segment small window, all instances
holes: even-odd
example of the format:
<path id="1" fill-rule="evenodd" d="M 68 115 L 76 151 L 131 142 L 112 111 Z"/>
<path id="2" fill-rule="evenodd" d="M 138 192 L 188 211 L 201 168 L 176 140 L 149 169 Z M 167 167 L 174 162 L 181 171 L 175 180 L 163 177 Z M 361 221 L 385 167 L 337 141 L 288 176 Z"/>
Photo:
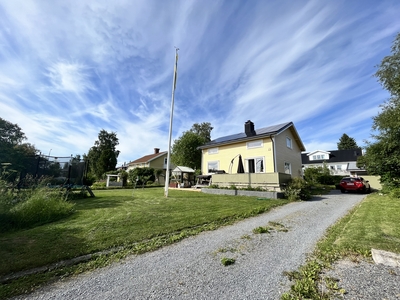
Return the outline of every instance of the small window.
<path id="1" fill-rule="evenodd" d="M 212 148 L 208 149 L 208 154 L 217 154 L 218 152 L 218 148 Z"/>
<path id="2" fill-rule="evenodd" d="M 342 170 L 342 165 L 336 165 L 336 169 L 338 170 Z"/>
<path id="3" fill-rule="evenodd" d="M 286 144 L 288 148 L 292 149 L 292 140 L 288 137 L 286 137 Z"/>
<path id="4" fill-rule="evenodd" d="M 256 140 L 258 141 L 247 142 L 247 149 L 256 148 L 264 147 L 263 146 L 263 141 L 261 140 Z"/>
<path id="5" fill-rule="evenodd" d="M 287 174 L 291 174 L 291 164 L 286 162 L 284 164 L 284 172 Z"/>
<path id="6" fill-rule="evenodd" d="M 207 167 L 208 173 L 213 173 L 218 170 L 219 170 L 219 161 L 210 161 L 209 163 L 208 161 L 208 165 Z"/>
<path id="7" fill-rule="evenodd" d="M 166 165 L 168 161 L 167 162 L 167 157 L 165 157 L 164 160 L 164 164 Z"/>

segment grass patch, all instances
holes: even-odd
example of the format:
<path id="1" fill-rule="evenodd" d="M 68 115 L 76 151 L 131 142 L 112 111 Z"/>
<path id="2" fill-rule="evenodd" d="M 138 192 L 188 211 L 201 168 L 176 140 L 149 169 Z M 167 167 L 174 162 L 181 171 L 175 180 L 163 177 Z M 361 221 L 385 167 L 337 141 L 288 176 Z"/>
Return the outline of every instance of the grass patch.
<path id="1" fill-rule="evenodd" d="M 353 260 L 357 260 L 357 256 L 371 257 L 371 248 L 384 250 L 397 253 L 400 253 L 400 215 L 400 200 L 386 195 L 381 195 L 374 193 L 365 198 L 362 203 L 355 208 L 337 223 L 329 229 L 325 238 L 318 243 L 316 248 L 306 264 L 302 266 L 296 271 L 285 273 L 294 283 L 291 288 L 290 292 L 283 294 L 282 299 L 329 299 L 333 297 L 333 294 L 341 294 L 346 293 L 335 282 L 329 279 L 325 283 L 328 289 L 324 294 L 318 287 L 322 280 L 320 274 L 325 268 L 329 268 L 334 261 L 344 257 L 349 257 Z"/>
<path id="2" fill-rule="evenodd" d="M 234 264 L 236 260 L 233 258 L 231 258 L 223 257 L 221 260 L 222 265 L 227 266 Z"/>
<path id="3" fill-rule="evenodd" d="M 251 231 L 253 231 L 253 233 L 257 234 L 270 233 L 270 228 L 268 227 L 264 227 L 260 226 L 260 227 L 255 228 Z"/>
<path id="4" fill-rule="evenodd" d="M 107 190 L 97 191 L 95 198 L 78 199 L 71 201 L 74 205 L 74 214 L 61 220 L 24 230 L 0 233 L 0 258 L 0 277 L 11 273 L 43 266 L 84 255 L 118 247 L 118 251 L 100 255 L 96 255 L 88 262 L 69 267 L 65 267 L 43 274 L 31 275 L 0 285 L 0 298 L 17 294 L 25 291 L 29 291 L 34 287 L 55 279 L 106 265 L 113 261 L 120 259 L 130 254 L 141 253 L 153 250 L 206 230 L 212 230 L 224 225 L 231 224 L 236 221 L 265 212 L 274 207 L 288 203 L 286 200 L 257 201 L 256 197 L 217 195 L 170 190 L 168 199 L 164 197 L 163 188 L 128 190 Z"/>

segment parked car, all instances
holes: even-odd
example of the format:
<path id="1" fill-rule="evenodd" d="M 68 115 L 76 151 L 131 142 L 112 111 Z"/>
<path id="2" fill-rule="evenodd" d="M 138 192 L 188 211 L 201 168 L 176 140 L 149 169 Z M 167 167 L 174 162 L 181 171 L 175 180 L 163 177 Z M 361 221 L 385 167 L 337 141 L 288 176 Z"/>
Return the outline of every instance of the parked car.
<path id="1" fill-rule="evenodd" d="M 345 177 L 341 179 L 340 185 L 340 189 L 343 194 L 347 191 L 353 191 L 358 192 L 369 193 L 371 192 L 371 188 L 369 183 L 370 182 L 361 177 Z"/>

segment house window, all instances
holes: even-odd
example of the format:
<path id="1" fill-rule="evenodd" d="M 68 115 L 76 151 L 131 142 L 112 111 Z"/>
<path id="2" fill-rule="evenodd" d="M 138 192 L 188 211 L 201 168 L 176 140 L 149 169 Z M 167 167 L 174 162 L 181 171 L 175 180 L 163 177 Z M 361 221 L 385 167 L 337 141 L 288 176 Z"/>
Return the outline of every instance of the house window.
<path id="1" fill-rule="evenodd" d="M 255 141 L 247 142 L 247 149 L 258 148 L 263 147 L 263 142 L 262 140 L 259 140 Z"/>
<path id="2" fill-rule="evenodd" d="M 342 165 L 336 165 L 336 169 L 339 171 L 343 170 L 342 169 Z"/>
<path id="3" fill-rule="evenodd" d="M 247 163 L 247 168 L 249 173 L 262 173 L 265 171 L 264 158 L 262 157 L 255 157 L 257 158 L 246 159 Z"/>
<path id="4" fill-rule="evenodd" d="M 208 154 L 217 154 L 218 152 L 218 148 L 212 148 L 208 149 Z"/>
<path id="5" fill-rule="evenodd" d="M 286 137 L 286 144 L 288 148 L 292 149 L 292 140 L 288 137 Z"/>
<path id="6" fill-rule="evenodd" d="M 291 171 L 291 164 L 286 162 L 284 164 L 284 172 L 287 174 L 292 174 Z"/>
<path id="7" fill-rule="evenodd" d="M 207 167 L 208 173 L 213 173 L 218 170 L 219 170 L 219 161 L 209 161 Z"/>
<path id="8" fill-rule="evenodd" d="M 167 163 L 167 157 L 165 157 L 164 160 L 164 165 L 168 164 Z"/>

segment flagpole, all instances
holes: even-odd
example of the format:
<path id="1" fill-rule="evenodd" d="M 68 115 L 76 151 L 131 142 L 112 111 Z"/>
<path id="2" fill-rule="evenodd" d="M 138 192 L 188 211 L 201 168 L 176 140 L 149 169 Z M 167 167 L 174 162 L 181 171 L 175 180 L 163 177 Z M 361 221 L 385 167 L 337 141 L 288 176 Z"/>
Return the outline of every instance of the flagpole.
<path id="1" fill-rule="evenodd" d="M 179 48 L 174 47 L 176 48 L 176 50 L 175 61 L 173 79 L 172 90 L 172 95 L 170 113 L 169 135 L 168 147 L 167 162 L 166 177 L 165 182 L 164 197 L 168 197 L 169 180 L 170 164 L 171 141 L 172 131 L 173 118 L 174 100 L 175 91 L 176 87 L 177 75 L 178 52 Z"/>

